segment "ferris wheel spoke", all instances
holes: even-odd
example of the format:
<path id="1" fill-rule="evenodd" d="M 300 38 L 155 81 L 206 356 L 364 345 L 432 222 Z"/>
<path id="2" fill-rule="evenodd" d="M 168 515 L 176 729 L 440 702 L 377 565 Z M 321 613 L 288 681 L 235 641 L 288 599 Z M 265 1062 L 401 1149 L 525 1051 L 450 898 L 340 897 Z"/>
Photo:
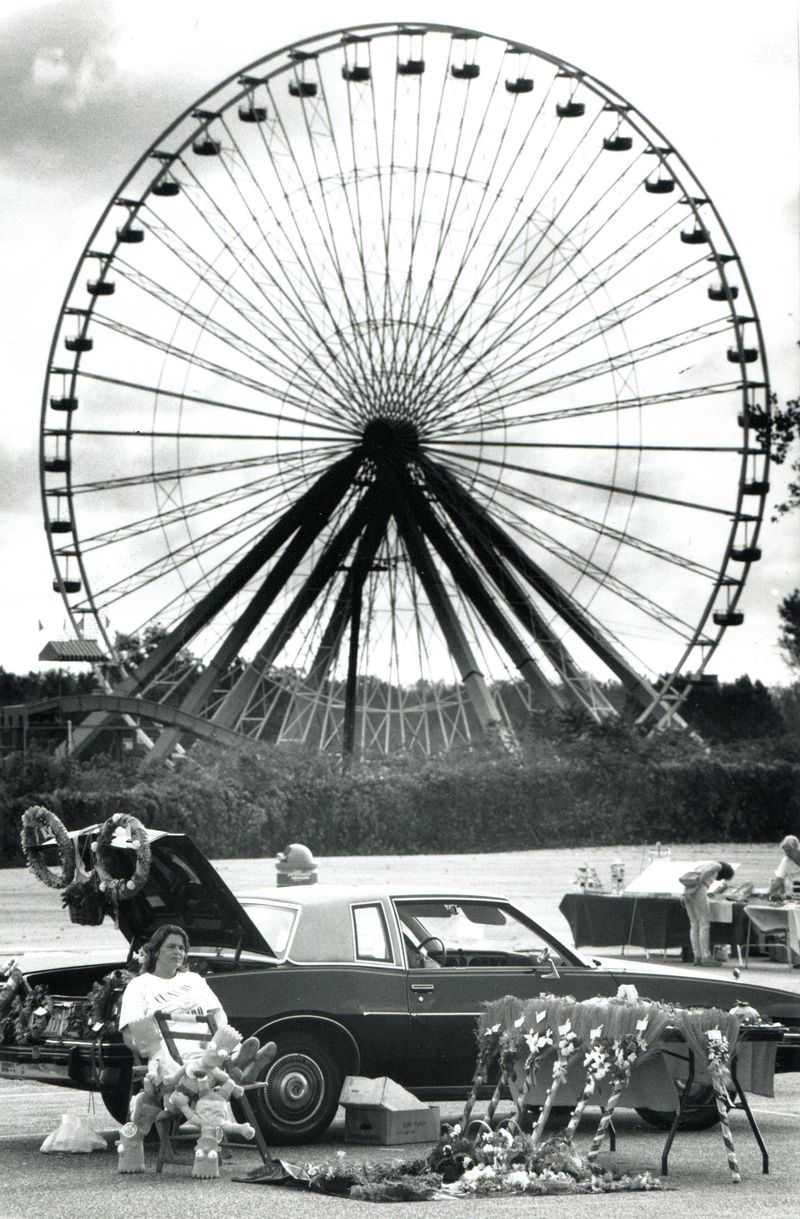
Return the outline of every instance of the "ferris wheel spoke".
<path id="1" fill-rule="evenodd" d="M 554 215 L 548 215 L 546 224 L 515 272 L 507 280 L 475 327 L 467 330 L 458 347 L 453 342 L 460 335 L 462 325 L 466 322 L 471 305 L 461 316 L 435 354 L 439 363 L 439 376 L 446 376 L 450 368 L 456 364 L 465 351 L 471 351 L 475 346 L 478 337 L 503 310 L 522 284 L 528 284 L 544 269 L 550 267 L 555 256 L 573 235 L 586 223 L 589 216 L 624 177 L 628 170 L 624 170 L 593 204 L 591 208 L 568 229 L 562 233 L 557 226 L 557 221 L 564 207 L 570 202 L 572 194 L 565 192 Z M 474 296 L 488 285 L 490 275 L 496 274 L 500 264 L 500 254 L 496 265 L 489 264 Z M 538 263 L 530 264 L 554 229 L 558 234 L 558 240 L 546 250 Z M 613 210 L 610 215 L 600 220 L 594 236 L 604 228 L 617 213 Z M 598 162 L 598 152 L 587 169 L 587 176 Z M 566 169 L 564 164 L 551 186 L 555 184 Z M 547 196 L 545 194 L 533 214 L 537 214 Z M 543 287 L 549 287 L 552 279 L 547 275 Z M 563 264 L 551 278 L 556 279 L 563 269 Z M 590 238 L 582 241 L 580 249 L 590 242 Z M 617 206 L 617 212 L 624 206 L 624 201 Z M 450 355 L 443 359 L 449 349 Z M 588 128 L 584 138 L 588 138 Z M 578 152 L 579 144 L 573 152 Z"/>
<path id="2" fill-rule="evenodd" d="M 679 331 L 664 338 L 590 363 L 561 374 L 556 374 L 547 379 L 508 387 L 507 392 L 491 396 L 491 404 L 487 404 L 486 410 L 490 420 L 493 414 L 544 395 L 590 382 L 611 372 L 619 375 L 647 361 L 657 359 L 674 351 L 683 349 L 723 333 L 728 328 L 723 324 L 711 322 L 694 328 Z M 454 410 L 451 414 L 457 416 L 459 412 Z"/>
<path id="3" fill-rule="evenodd" d="M 122 475 L 84 483 L 73 483 L 71 490 L 73 496 L 109 491 L 126 487 L 158 485 L 167 481 L 254 469 L 264 466 L 277 466 L 283 459 L 284 455 L 280 453 L 271 453 L 248 458 L 240 458 L 223 461 L 201 463 L 191 466 L 181 466 L 169 468 L 154 468 L 140 474 Z M 311 469 L 322 467 L 328 463 L 332 454 L 330 450 L 324 450 L 310 457 L 303 455 L 303 460 Z"/>
<path id="4" fill-rule="evenodd" d="M 448 299 L 455 290 L 465 265 L 465 256 L 461 253 L 460 262 L 453 271 L 451 285 L 441 302 L 434 301 L 434 286 L 439 275 L 445 250 L 455 244 L 459 210 L 465 189 L 471 182 L 471 168 L 484 132 L 488 111 L 492 104 L 492 93 L 487 98 L 482 116 L 478 120 L 472 148 L 464 153 L 464 165 L 458 165 L 465 137 L 465 126 L 469 95 L 469 90 L 461 85 L 462 99 L 456 123 L 444 133 L 452 142 L 450 168 L 443 170 L 447 183 L 435 247 L 424 293 L 418 304 L 417 315 L 426 320 L 426 334 L 433 334 L 442 323 L 443 315 L 448 306 Z M 415 363 L 421 363 L 424 372 L 428 373 L 428 362 L 422 359 L 425 342 L 414 354 Z M 448 79 L 448 87 L 454 88 L 452 79 Z M 469 232 L 464 241 L 469 244 Z M 473 227 L 477 220 L 477 214 L 473 221 Z"/>
<path id="5" fill-rule="evenodd" d="M 333 386 L 327 391 L 327 409 L 323 409 L 319 399 L 321 392 L 318 386 L 302 372 L 298 375 L 297 367 L 282 360 L 283 351 L 293 347 L 291 340 L 282 337 L 279 345 L 272 338 L 270 352 L 249 342 L 229 326 L 220 323 L 153 280 L 131 268 L 123 272 L 128 281 L 170 309 L 183 320 L 190 320 L 202 335 L 211 334 L 232 351 L 268 374 L 270 378 L 263 386 L 262 392 L 274 392 L 293 405 L 303 405 L 308 399 L 290 387 L 305 385 L 308 395 L 315 394 L 317 408 L 322 415 L 336 422 L 345 404 L 332 393 Z M 238 325 L 246 315 L 240 310 L 234 310 Z M 269 339 L 263 332 L 259 330 L 259 338 Z"/>
<path id="6" fill-rule="evenodd" d="M 106 610 L 116 601 L 143 588 L 152 588 L 156 582 L 166 576 L 182 575 L 181 591 L 159 607 L 159 617 L 168 616 L 189 595 L 207 585 L 210 577 L 205 568 L 193 580 L 187 580 L 181 570 L 187 567 L 194 567 L 201 559 L 207 563 L 214 562 L 214 552 L 234 540 L 237 545 L 217 561 L 217 568 L 222 560 L 228 566 L 252 545 L 254 538 L 264 531 L 264 527 L 274 522 L 276 506 L 281 513 L 285 512 L 286 494 L 292 490 L 307 487 L 306 477 L 285 484 L 281 494 L 270 494 L 257 507 L 249 506 L 202 534 L 195 534 L 185 542 L 174 544 L 169 562 L 161 556 L 128 573 L 115 583 L 99 587 L 97 594 L 98 603 Z M 81 546 L 82 553 L 89 553 L 93 548 L 90 539 Z"/>
<path id="7" fill-rule="evenodd" d="M 322 207 L 317 206 L 295 152 L 294 143 L 289 137 L 280 108 L 276 103 L 269 82 L 266 89 L 272 102 L 283 144 L 289 157 L 307 206 L 307 217 L 321 241 L 328 268 L 332 272 L 340 294 L 340 301 L 353 338 L 352 347 L 343 342 L 335 353 L 331 348 L 329 354 L 333 360 L 342 360 L 349 371 L 355 394 L 362 409 L 368 409 L 369 403 L 361 397 L 361 367 L 371 367 L 372 353 L 362 335 L 358 317 L 351 301 L 344 272 L 338 256 L 338 244 L 331 225 L 325 192 L 321 191 Z M 341 336 L 341 319 L 336 317 L 330 307 L 330 295 L 315 269 L 315 260 L 290 199 L 284 188 L 284 197 L 297 242 L 298 259 L 321 306 L 328 315 L 336 335 Z M 302 116 L 309 148 L 316 168 L 319 184 L 325 180 L 319 170 L 316 146 L 311 133 L 307 111 L 303 103 Z M 327 234 L 320 218 L 321 210 L 329 230 Z M 268 155 L 272 158 L 272 148 L 267 146 Z M 281 184 L 283 176 L 277 175 Z"/>
<path id="8" fill-rule="evenodd" d="M 333 153 L 335 174 L 342 183 L 342 198 L 346 219 L 346 228 L 352 241 L 367 327 L 376 338 L 378 346 L 377 354 L 373 349 L 373 344 L 368 342 L 364 345 L 373 382 L 384 394 L 387 387 L 387 367 L 385 341 L 386 329 L 383 313 L 376 307 L 370 282 L 367 247 L 374 239 L 364 213 L 361 181 L 368 167 L 359 165 L 359 159 L 353 114 L 353 88 L 347 88 L 349 147 L 340 150 L 336 132 L 336 124 L 329 106 L 327 90 L 323 91 L 322 100 Z M 386 248 L 386 225 L 382 180 L 378 178 L 378 209 L 380 216 L 382 245 Z M 331 247 L 336 250 L 338 243 L 326 192 L 324 196 L 324 214 L 328 227 Z M 321 172 L 316 147 L 307 121 L 307 128 L 317 170 Z M 344 157 L 351 158 L 352 170 L 345 168 Z M 370 128 L 375 133 L 374 109 Z M 372 81 L 367 92 L 372 95 Z"/>
<path id="9" fill-rule="evenodd" d="M 580 554 L 573 548 L 556 541 L 530 524 L 526 524 L 519 532 L 529 538 L 545 551 L 565 563 L 581 577 L 585 577 L 592 581 L 598 589 L 608 590 L 640 612 L 653 619 L 663 627 L 672 631 L 682 639 L 689 640 L 694 636 L 694 627 L 672 611 L 669 607 L 654 600 L 612 574 L 608 569 L 595 563 L 589 558 Z"/>
<path id="10" fill-rule="evenodd" d="M 727 381 L 711 384 L 677 387 L 660 392 L 627 398 L 618 398 L 524 415 L 516 414 L 488 420 L 481 419 L 481 429 L 489 433 L 499 429 L 515 432 L 532 425 L 579 420 L 588 416 L 609 413 L 616 414 L 624 410 L 650 406 L 663 406 L 690 400 L 741 391 L 741 381 Z M 474 431 L 474 423 L 467 420 L 449 422 L 445 435 L 436 435 L 436 445 L 459 445 L 467 435 Z"/>
<path id="11" fill-rule="evenodd" d="M 261 393 L 266 392 L 262 383 L 234 369 L 226 367 L 215 362 L 201 357 L 195 352 L 190 351 L 114 319 L 95 313 L 95 321 L 115 332 L 184 362 L 194 368 L 200 368 L 233 383 Z"/>
<path id="12" fill-rule="evenodd" d="M 224 488 L 195 500 L 181 500 L 168 510 L 161 509 L 155 513 L 139 518 L 129 518 L 124 525 L 82 538 L 80 549 L 84 552 L 117 542 L 125 542 L 134 537 L 192 519 L 230 504 L 251 501 L 273 483 L 272 474 L 267 474 L 247 487 Z M 303 469 L 303 454 L 284 456 L 281 461 L 281 473 L 285 476 L 292 467 L 301 466 L 301 475 L 291 481 L 286 478 L 279 492 L 272 491 L 266 498 L 247 505 L 246 511 L 216 527 L 221 530 L 241 521 L 243 515 L 257 514 L 257 519 L 261 521 L 266 508 L 273 502 L 284 504 L 287 492 L 307 482 L 307 470 Z M 196 539 L 189 545 L 196 547 Z M 198 540 L 207 540 L 207 534 Z"/>
<path id="13" fill-rule="evenodd" d="M 521 135 L 515 154 L 511 156 L 509 165 L 489 204 L 485 205 L 486 194 L 481 201 L 465 239 L 462 253 L 446 293 L 442 296 L 438 311 L 432 323 L 432 330 L 444 323 L 447 312 L 451 307 L 463 274 L 477 253 L 477 244 L 492 217 L 499 207 L 505 188 L 509 182 L 518 159 L 524 156 L 525 144 L 551 95 L 551 87 L 542 94 L 538 108 L 534 111 L 527 128 Z M 528 180 L 529 190 L 544 157 L 550 146 L 548 141 L 535 162 Z M 495 146 L 494 158 L 486 176 L 491 179 L 500 157 L 502 146 L 502 141 Z M 500 234 L 499 241 L 505 240 L 513 221 L 513 216 Z M 526 198 L 527 190 L 520 191 L 520 198 Z M 478 296 L 479 288 L 473 295 Z"/>
<path id="14" fill-rule="evenodd" d="M 541 211 L 548 196 L 565 173 L 568 165 L 587 142 L 590 128 L 587 128 L 580 140 L 570 151 L 532 208 L 525 215 L 514 231 L 510 232 L 511 224 L 499 239 L 495 256 L 488 261 L 471 295 L 473 302 L 487 289 L 503 263 L 523 235 L 530 216 L 535 216 Z M 472 306 L 469 300 L 464 310 L 456 317 L 448 335 L 437 349 L 429 349 L 426 371 L 430 371 L 434 359 L 441 360 L 453 344 L 454 336 L 460 336 Z M 549 217 L 545 227 L 547 233 L 555 224 L 563 204 L 563 200 L 553 217 Z M 473 339 L 466 335 L 461 345 L 468 348 Z M 534 245 L 534 252 L 543 239 L 543 235 Z M 450 361 L 446 361 L 442 368 L 446 369 Z M 498 308 L 498 302 L 494 301 L 494 310 Z"/>
<path id="15" fill-rule="evenodd" d="M 264 208 L 288 248 L 288 253 L 314 295 L 305 297 L 286 274 L 274 275 L 244 242 L 217 201 L 192 173 L 194 182 L 213 210 L 215 224 L 199 209 L 213 232 L 216 227 L 227 235 L 226 247 L 245 252 L 243 261 L 252 260 L 271 286 L 286 303 L 290 318 L 294 311 L 333 363 L 339 358 L 352 368 L 347 350 L 336 350 L 326 338 L 320 322 L 326 315 L 338 334 L 339 324 L 332 312 L 329 300 L 314 266 L 314 260 L 306 240 L 295 218 L 290 199 L 284 187 L 282 192 L 296 241 L 289 236 L 287 225 L 281 221 L 253 171 L 247 159 L 243 158 L 249 177 L 258 194 L 258 206 L 254 207 L 243 200 L 240 186 L 233 177 L 229 160 L 225 162 L 226 172 L 238 191 L 248 220 L 256 214 L 259 235 L 276 266 L 281 268 L 285 260 L 257 219 L 257 213 Z M 276 169 L 270 144 L 262 142 L 278 182 L 283 181 Z M 315 317 L 312 304 L 318 305 L 322 313 Z M 328 376 L 323 364 L 319 363 L 321 374 Z"/>
<path id="16" fill-rule="evenodd" d="M 353 435 L 352 428 L 343 425 L 339 422 L 325 419 L 317 420 L 312 417 L 287 415 L 284 411 L 273 411 L 263 408 L 249 407 L 213 398 L 167 389 L 163 386 L 118 378 L 105 374 L 91 373 L 81 367 L 79 374 L 81 379 L 99 382 L 141 392 L 150 395 L 178 400 L 183 403 L 201 406 L 209 406 L 223 410 L 276 421 L 306 428 L 317 428 L 336 433 L 344 437 Z M 56 374 L 64 370 L 53 369 Z M 300 399 L 300 405 L 306 400 Z"/>
<path id="17" fill-rule="evenodd" d="M 585 479 L 572 475 L 559 474 L 539 468 L 499 462 L 487 457 L 483 459 L 485 465 L 496 467 L 523 474 L 591 488 L 611 493 L 636 497 L 640 499 L 663 503 L 676 507 L 687 508 L 731 517 L 736 512 L 733 507 L 721 507 L 696 501 L 690 501 L 646 491 L 638 487 L 625 487 L 617 484 Z M 461 454 L 464 461 L 475 461 L 470 454 Z"/>
<path id="18" fill-rule="evenodd" d="M 535 334 L 527 335 L 517 323 L 500 334 L 498 341 L 507 345 L 507 355 L 495 363 L 485 378 L 470 382 L 470 389 L 477 389 L 484 381 L 493 383 L 501 372 L 508 374 L 520 368 L 526 373 L 532 365 L 538 370 L 582 348 L 597 338 L 604 338 L 623 326 L 625 322 L 663 304 L 679 293 L 695 286 L 706 274 L 705 269 L 699 269 L 694 277 L 686 277 L 692 267 L 687 267 L 647 287 L 625 300 L 592 317 L 590 321 L 578 325 L 545 343 L 541 343 L 542 336 L 553 326 L 564 320 L 568 313 L 553 318 L 544 328 Z M 442 387 L 441 396 L 445 408 L 464 394 L 448 398 L 448 387 Z M 596 289 L 583 294 L 582 303 L 588 302 Z M 515 340 L 524 341 L 523 353 L 519 354 Z M 542 312 L 551 312 L 548 305 Z M 468 374 L 474 365 L 465 370 Z M 540 346 L 532 345 L 539 340 Z M 694 267 L 700 268 L 699 261 Z"/>
<path id="19" fill-rule="evenodd" d="M 534 348 L 532 344 L 554 326 L 571 317 L 572 298 L 581 289 L 580 305 L 586 306 L 598 290 L 605 290 L 618 273 L 622 273 L 667 237 L 674 235 L 676 225 L 663 232 L 659 232 L 649 245 L 636 251 L 635 239 L 653 227 L 649 223 L 623 247 L 626 253 L 635 252 L 628 262 L 615 270 L 609 265 L 607 271 L 602 262 L 582 276 L 577 277 L 563 292 L 552 299 L 545 295 L 544 304 L 535 295 L 527 308 L 513 315 L 493 337 L 496 351 L 507 350 L 507 355 L 491 368 L 491 379 L 495 378 L 500 370 L 534 361 L 541 350 L 549 352 L 549 362 L 560 357 L 565 344 L 567 353 L 624 322 L 628 316 L 634 316 L 633 305 L 641 298 L 649 299 L 648 308 L 668 300 L 668 293 L 654 294 L 661 284 L 676 281 L 675 292 L 692 284 L 684 278 L 691 266 L 702 267 L 700 259 L 640 291 L 627 301 L 613 306 L 604 313 L 558 337 L 546 347 Z M 481 362 L 482 356 L 475 356 L 461 373 L 460 378 L 451 376 L 448 382 L 439 385 L 440 397 L 446 401 L 452 384 L 463 384 L 465 377 Z M 548 289 L 563 272 L 571 268 L 574 258 L 585 256 L 585 246 L 579 246 L 569 258 L 563 258 L 546 285 Z M 528 330 L 540 317 L 547 323 L 538 329 Z M 586 290 L 585 281 L 591 276 L 596 285 Z M 610 264 L 620 251 L 615 249 L 608 257 Z M 607 318 L 611 319 L 609 328 L 603 328 L 600 324 Z M 474 347 L 476 334 L 472 334 L 467 346 Z M 487 325 L 495 319 L 489 314 L 482 324 Z M 523 356 L 518 356 L 518 347 L 524 341 Z M 563 299 L 562 312 L 556 312 L 557 303 Z M 566 341 L 574 335 L 572 347 Z M 469 382 L 471 388 L 482 383 Z M 560 250 L 564 238 L 555 249 Z"/>

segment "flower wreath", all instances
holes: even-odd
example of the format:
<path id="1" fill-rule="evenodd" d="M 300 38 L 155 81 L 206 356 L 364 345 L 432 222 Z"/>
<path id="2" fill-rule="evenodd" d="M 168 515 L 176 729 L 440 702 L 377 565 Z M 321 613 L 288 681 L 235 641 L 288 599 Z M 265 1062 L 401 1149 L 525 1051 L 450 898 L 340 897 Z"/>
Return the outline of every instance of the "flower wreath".
<path id="1" fill-rule="evenodd" d="M 115 901 L 130 899 L 141 890 L 149 875 L 151 860 L 151 850 L 145 827 L 135 816 L 122 813 L 116 813 L 107 819 L 99 831 L 95 845 L 95 870 L 100 882 L 100 891 L 109 893 Z M 127 881 L 114 877 L 111 872 L 111 843 L 114 834 L 119 827 L 127 828 L 137 854 L 136 866 L 133 877 Z"/>
<path id="2" fill-rule="evenodd" d="M 64 825 L 58 817 L 43 806 L 35 805 L 28 808 L 22 815 L 21 842 L 27 865 L 37 878 L 49 887 L 63 889 L 72 881 L 75 873 L 75 854 L 72 842 Z M 38 835 L 38 831 L 51 833 L 58 848 L 61 871 L 60 877 L 50 871 L 44 860 Z"/>

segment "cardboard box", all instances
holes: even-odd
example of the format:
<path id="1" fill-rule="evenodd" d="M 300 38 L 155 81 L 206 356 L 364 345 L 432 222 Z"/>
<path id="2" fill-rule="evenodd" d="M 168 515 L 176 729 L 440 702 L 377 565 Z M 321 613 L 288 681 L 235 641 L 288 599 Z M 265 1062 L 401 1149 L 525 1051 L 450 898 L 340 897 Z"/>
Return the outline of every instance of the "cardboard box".
<path id="1" fill-rule="evenodd" d="M 345 1107 L 345 1141 L 383 1145 L 438 1141 L 440 1132 L 440 1116 L 438 1107 L 425 1104 L 387 1077 L 371 1078 L 348 1076 L 344 1082 L 339 1102 Z"/>

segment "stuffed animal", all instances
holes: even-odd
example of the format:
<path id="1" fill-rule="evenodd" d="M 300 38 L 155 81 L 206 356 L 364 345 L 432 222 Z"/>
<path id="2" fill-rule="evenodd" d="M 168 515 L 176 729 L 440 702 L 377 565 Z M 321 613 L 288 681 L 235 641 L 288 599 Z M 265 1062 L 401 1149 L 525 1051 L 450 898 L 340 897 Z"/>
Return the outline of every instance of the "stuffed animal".
<path id="1" fill-rule="evenodd" d="M 120 1130 L 118 1171 L 122 1173 L 144 1172 L 144 1137 L 157 1122 L 181 1115 L 191 1128 L 199 1131 L 193 1170 L 194 1177 L 214 1178 L 219 1176 L 219 1146 L 224 1133 L 237 1133 L 247 1139 L 256 1137 L 252 1124 L 234 1122 L 228 1102 L 243 1095 L 245 1086 L 257 1086 L 256 1077 L 276 1055 L 275 1042 L 268 1042 L 261 1048 L 255 1036 L 243 1041 L 240 1033 L 229 1025 L 217 1030 L 202 1051 L 181 1065 L 168 1053 L 155 1018 L 148 1017 L 131 1023 L 128 1027 L 136 1052 L 148 1062 L 142 1090 L 131 1101 L 129 1120 Z"/>
<path id="2" fill-rule="evenodd" d="M 163 1120 L 168 1116 L 163 1104 L 163 1092 L 165 1088 L 171 1088 L 183 1074 L 183 1067 L 169 1054 L 156 1021 L 153 1017 L 144 1017 L 127 1025 L 134 1048 L 140 1058 L 148 1060 L 141 1091 L 131 1098 L 128 1121 L 122 1126 L 118 1145 L 118 1173 L 138 1173 L 145 1171 L 144 1154 L 144 1139 L 156 1121 Z"/>
<path id="3" fill-rule="evenodd" d="M 194 1107 L 194 1117 L 191 1124 L 199 1129 L 192 1174 L 195 1177 L 211 1179 L 219 1177 L 219 1146 L 224 1134 L 236 1134 L 248 1140 L 255 1139 L 255 1128 L 249 1123 L 240 1123 L 231 1119 L 227 1101 L 215 1090 L 197 1098 Z"/>

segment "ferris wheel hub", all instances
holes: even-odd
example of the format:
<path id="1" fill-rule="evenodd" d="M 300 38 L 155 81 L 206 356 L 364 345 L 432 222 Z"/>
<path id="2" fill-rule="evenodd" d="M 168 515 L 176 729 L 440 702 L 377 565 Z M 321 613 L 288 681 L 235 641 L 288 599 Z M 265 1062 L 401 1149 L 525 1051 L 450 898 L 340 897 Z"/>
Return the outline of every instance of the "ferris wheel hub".
<path id="1" fill-rule="evenodd" d="M 366 454 L 372 458 L 398 458 L 407 459 L 419 450 L 419 434 L 416 425 L 409 420 L 399 419 L 391 419 L 381 416 L 371 420 L 366 424 L 362 436 L 362 443 Z"/>

